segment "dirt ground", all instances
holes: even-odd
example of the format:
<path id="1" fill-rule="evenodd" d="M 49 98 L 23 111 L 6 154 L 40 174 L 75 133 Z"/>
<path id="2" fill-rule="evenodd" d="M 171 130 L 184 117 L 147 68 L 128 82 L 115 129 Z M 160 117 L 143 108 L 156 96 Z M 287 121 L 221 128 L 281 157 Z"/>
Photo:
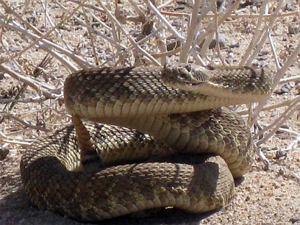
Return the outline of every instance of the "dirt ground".
<path id="1" fill-rule="evenodd" d="M 259 224 L 263 225 L 280 224 L 300 224 L 300 150 L 299 143 L 293 148 L 287 151 L 279 151 L 285 148 L 296 139 L 294 135 L 281 131 L 274 134 L 262 147 L 271 165 L 269 170 L 264 170 L 264 164 L 257 158 L 250 173 L 236 181 L 235 195 L 229 205 L 217 211 L 200 215 L 195 215 L 172 209 L 166 210 L 154 216 L 143 218 L 137 218 L 123 217 L 108 221 L 104 221 L 99 224 L 138 224 L 161 225 L 166 224 L 183 225 L 212 224 Z M 29 203 L 23 190 L 20 176 L 19 163 L 22 154 L 26 149 L 24 145 L 18 145 L 4 142 L 0 136 L 0 150 L 9 149 L 9 154 L 0 163 L 0 225 L 9 225 L 22 224 L 26 225 L 41 224 L 46 225 L 51 224 L 64 225 L 83 224 L 49 211 L 39 210 Z M 248 45 L 253 29 L 254 23 L 246 20 L 237 21 L 228 21 L 219 29 L 225 36 L 226 45 L 231 46 L 224 50 L 224 57 L 229 64 L 236 64 Z M 290 17 L 283 17 L 278 20 L 272 34 L 281 62 L 284 62 L 286 58 L 297 45 L 300 39 L 300 34 L 288 34 L 288 28 L 290 23 L 297 21 L 299 26 L 299 15 Z M 17 137 L 26 140 L 33 140 L 39 137 L 44 132 L 33 132 L 17 124 L 12 120 L 7 119 L 1 124 L 0 131 L 11 137 Z M 275 104 L 294 97 L 299 93 L 294 82 L 289 82 L 286 93 L 280 93 L 282 86 L 277 87 L 278 93 L 272 95 L 269 104 Z M 263 65 L 274 69 L 274 60 L 270 49 L 267 44 L 254 60 L 252 65 Z M 0 99 L 10 95 L 9 90 L 17 83 L 8 77 L 0 77 Z M 299 132 L 300 128 L 300 113 L 296 112 L 282 127 Z M 285 109 L 277 109 L 273 111 L 266 111 L 261 113 L 261 121 L 268 124 Z M 20 117 L 36 107 L 45 107 L 43 106 L 31 106 L 26 103 L 15 107 L 11 113 Z M 58 122 L 53 119 L 46 121 L 46 127 L 52 131 L 62 126 L 66 121 Z M 300 74 L 299 60 L 286 72 L 286 77 Z M 61 70 L 51 68 L 57 79 L 53 79 L 53 83 L 61 84 L 66 76 L 58 75 Z M 283 12 L 299 10 L 299 1 L 292 0 L 290 9 Z M 73 38 L 75 47 L 81 30 L 72 31 L 79 35 L 71 35 L 67 38 Z M 56 107 L 54 113 L 64 112 L 64 106 Z M 38 54 L 30 59 L 32 63 L 40 59 Z M 247 6 L 245 13 L 255 9 Z M 183 11 L 185 12 L 189 7 L 184 4 Z M 0 103 L 1 111 L 4 105 Z M 36 117 L 42 118 L 40 113 Z M 24 41 L 19 44 L 24 45 Z M 235 33 L 236 29 L 240 31 Z"/>

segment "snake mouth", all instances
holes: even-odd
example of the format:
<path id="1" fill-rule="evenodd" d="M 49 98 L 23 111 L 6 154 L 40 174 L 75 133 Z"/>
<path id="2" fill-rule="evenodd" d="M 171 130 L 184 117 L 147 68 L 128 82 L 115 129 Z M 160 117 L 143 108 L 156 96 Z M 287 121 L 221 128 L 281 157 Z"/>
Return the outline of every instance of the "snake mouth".
<path id="1" fill-rule="evenodd" d="M 197 81 L 193 82 L 184 80 L 185 81 L 177 81 L 173 82 L 173 85 L 171 86 L 176 86 L 176 88 L 187 91 L 191 91 L 190 87 L 191 88 L 199 88 L 204 85 L 208 83 L 206 82 Z"/>
<path id="2" fill-rule="evenodd" d="M 193 83 L 188 82 L 184 83 L 188 86 L 201 86 L 205 84 L 205 82 L 201 82 L 195 83 L 191 82 Z"/>
<path id="3" fill-rule="evenodd" d="M 164 84 L 169 87 L 174 88 L 185 91 L 193 91 L 189 88 L 195 88 L 200 87 L 206 84 L 208 82 L 197 81 L 193 82 L 189 80 L 177 78 L 176 77 L 164 76 L 162 78 Z"/>

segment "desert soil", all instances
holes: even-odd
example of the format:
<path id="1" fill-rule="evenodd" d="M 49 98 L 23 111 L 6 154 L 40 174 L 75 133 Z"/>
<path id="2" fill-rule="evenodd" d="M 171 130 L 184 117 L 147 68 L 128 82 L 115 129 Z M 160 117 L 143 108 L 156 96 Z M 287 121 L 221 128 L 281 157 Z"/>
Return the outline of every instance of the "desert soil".
<path id="1" fill-rule="evenodd" d="M 176 224 L 180 225 L 214 224 L 300 224 L 300 151 L 299 144 L 287 151 L 279 151 L 286 148 L 296 137 L 290 133 L 276 132 L 272 138 L 261 146 L 270 162 L 270 170 L 264 170 L 264 164 L 257 158 L 250 173 L 236 181 L 236 185 L 234 198 L 226 207 L 208 214 L 194 215 L 171 209 L 163 211 L 154 216 L 143 218 L 137 218 L 123 217 L 108 221 L 104 221 L 99 224 Z M 19 166 L 20 159 L 26 148 L 22 145 L 4 143 L 0 137 L 0 150 L 9 149 L 9 154 L 0 161 L 0 224 L 9 225 L 22 224 L 26 225 L 37 224 L 77 225 L 82 224 L 52 212 L 37 209 L 28 202 L 21 182 Z M 232 46 L 224 50 L 227 63 L 236 64 L 246 48 L 251 38 L 255 23 L 251 20 L 243 19 L 228 21 L 219 29 L 225 36 L 226 46 Z M 288 34 L 288 26 L 296 20 L 299 27 L 299 15 L 287 17 L 281 17 L 276 23 L 272 36 L 281 62 L 284 62 L 286 58 L 297 45 L 300 39 L 300 34 Z M 7 119 L 1 124 L 0 131 L 5 134 L 10 133 L 11 138 L 15 137 L 33 140 L 39 137 L 43 132 L 32 133 L 11 119 Z M 294 97 L 300 93 L 294 81 L 284 87 L 285 93 L 273 94 L 269 102 L 275 104 Z M 263 65 L 274 69 L 274 60 L 269 45 L 265 45 L 261 52 L 253 61 L 253 65 Z M 9 91 L 17 83 L 8 76 L 0 76 L 0 99 L 12 95 Z M 297 111 L 284 125 L 284 128 L 300 132 L 300 115 Z M 264 123 L 271 123 L 284 109 L 262 112 L 261 119 Z M 27 104 L 18 104 L 11 112 L 17 116 L 27 113 L 36 108 Z M 299 60 L 286 72 L 286 77 L 300 74 Z M 282 12 L 299 11 L 299 1 L 293 0 L 289 9 L 284 9 Z M 48 119 L 47 128 L 54 130 L 64 124 Z M 75 34 L 68 36 L 68 42 L 74 38 L 74 47 L 81 30 L 75 28 Z M 29 63 L 35 64 L 40 58 L 39 54 L 33 55 L 31 59 L 29 56 Z M 246 7 L 245 13 L 258 12 L 252 5 Z M 61 105 L 55 109 L 58 114 L 65 111 Z M 65 76 L 57 75 L 58 83 L 61 84 Z M 20 41 L 18 46 L 23 46 L 28 41 L 24 39 Z M 40 114 L 33 118 L 31 121 L 41 120 Z M 183 12 L 190 10 L 188 5 L 184 5 Z M 10 1 L 20 5 L 25 4 L 20 1 Z M 53 73 L 59 74 L 59 70 L 51 68 Z M 278 86 L 276 90 L 282 90 L 282 86 Z M 4 105 L 0 105 L 2 111 Z"/>

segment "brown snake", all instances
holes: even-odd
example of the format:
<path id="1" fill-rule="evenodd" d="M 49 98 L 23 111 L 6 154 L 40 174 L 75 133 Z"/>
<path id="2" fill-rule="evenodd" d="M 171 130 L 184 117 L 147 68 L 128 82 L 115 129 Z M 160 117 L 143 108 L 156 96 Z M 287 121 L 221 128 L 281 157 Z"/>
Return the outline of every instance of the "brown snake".
<path id="1" fill-rule="evenodd" d="M 226 205 L 232 196 L 234 184 L 233 177 L 241 176 L 249 171 L 254 158 L 249 129 L 242 118 L 228 109 L 220 107 L 235 104 L 255 102 L 268 97 L 271 93 L 271 76 L 263 69 L 255 69 L 247 67 L 205 67 L 176 64 L 163 67 L 100 68 L 80 71 L 70 75 L 65 81 L 64 92 L 66 108 L 72 116 L 74 126 L 70 125 L 51 135 L 40 139 L 27 149 L 21 160 L 21 176 L 26 191 L 32 203 L 40 208 L 57 211 L 75 219 L 87 221 L 98 221 L 153 208 L 175 207 L 194 213 L 206 212 Z M 81 122 L 81 117 L 97 123 Z M 86 162 L 82 168 L 82 161 Z"/>

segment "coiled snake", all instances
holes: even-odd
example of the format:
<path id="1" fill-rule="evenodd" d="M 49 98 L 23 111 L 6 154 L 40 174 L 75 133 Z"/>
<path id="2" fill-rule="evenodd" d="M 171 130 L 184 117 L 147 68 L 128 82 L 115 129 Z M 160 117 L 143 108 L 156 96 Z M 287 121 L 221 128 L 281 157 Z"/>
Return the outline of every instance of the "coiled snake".
<path id="1" fill-rule="evenodd" d="M 224 206 L 232 196 L 234 184 L 233 177 L 241 176 L 249 171 L 254 158 L 249 129 L 241 117 L 223 106 L 259 101 L 271 95 L 271 76 L 263 69 L 255 69 L 248 67 L 203 67 L 180 64 L 169 64 L 163 67 L 149 67 L 103 68 L 83 70 L 70 75 L 65 81 L 64 92 L 65 103 L 67 110 L 72 116 L 73 124 L 37 141 L 28 148 L 21 160 L 21 173 L 23 184 L 31 202 L 40 208 L 57 211 L 75 219 L 87 221 L 98 221 L 153 208 L 174 207 L 195 213 L 205 212 Z M 82 123 L 81 117 L 91 121 Z"/>

